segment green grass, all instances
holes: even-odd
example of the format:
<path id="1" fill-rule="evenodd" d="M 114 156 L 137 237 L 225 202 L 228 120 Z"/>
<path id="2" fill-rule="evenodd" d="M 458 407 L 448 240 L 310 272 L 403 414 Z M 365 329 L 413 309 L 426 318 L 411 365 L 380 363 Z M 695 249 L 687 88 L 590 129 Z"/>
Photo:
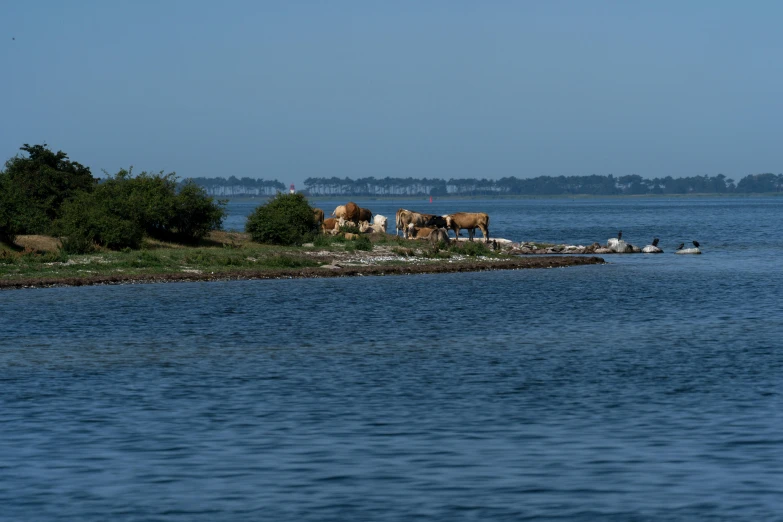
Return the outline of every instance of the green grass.
<path id="1" fill-rule="evenodd" d="M 91 276 L 128 275 L 157 275 L 192 271 L 227 274 L 237 271 L 255 270 L 266 271 L 303 268 L 320 266 L 320 262 L 304 254 L 308 249 L 300 247 L 284 247 L 261 245 L 249 242 L 241 246 L 184 248 L 180 246 L 170 247 L 155 245 L 153 250 L 100 251 L 85 255 L 66 255 L 60 251 L 50 252 L 15 251 L 4 247 L 0 248 L 0 280 L 13 280 L 33 278 L 65 278 Z"/>

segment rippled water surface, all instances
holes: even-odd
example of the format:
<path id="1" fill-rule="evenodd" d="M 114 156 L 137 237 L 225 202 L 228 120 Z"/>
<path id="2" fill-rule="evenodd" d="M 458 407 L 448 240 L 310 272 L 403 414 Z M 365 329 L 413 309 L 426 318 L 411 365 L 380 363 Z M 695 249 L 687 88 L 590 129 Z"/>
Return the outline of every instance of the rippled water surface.
<path id="1" fill-rule="evenodd" d="M 603 242 L 621 228 L 629 242 L 643 246 L 658 235 L 667 254 L 608 256 L 609 265 L 547 270 L 315 280 L 258 281 L 0 291 L 0 520 L 517 520 L 525 517 L 616 520 L 783 520 L 783 376 L 781 276 L 783 198 L 648 199 L 463 201 L 419 204 L 421 211 L 487 210 L 493 235 L 510 239 L 578 243 Z M 387 216 L 411 202 L 357 202 Z M 677 242 L 701 242 L 703 256 L 673 256 Z M 243 204 L 233 204 L 233 221 L 241 223 Z"/>

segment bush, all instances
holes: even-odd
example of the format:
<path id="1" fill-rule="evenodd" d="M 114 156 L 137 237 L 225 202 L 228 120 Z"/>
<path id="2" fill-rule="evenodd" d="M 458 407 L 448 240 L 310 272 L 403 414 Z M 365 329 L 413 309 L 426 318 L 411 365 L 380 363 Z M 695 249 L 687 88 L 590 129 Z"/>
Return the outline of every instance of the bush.
<path id="1" fill-rule="evenodd" d="M 193 243 L 203 238 L 212 230 L 220 229 L 226 214 L 224 201 L 214 201 L 207 194 L 205 189 L 195 184 L 192 180 L 188 180 L 182 187 L 176 197 L 176 203 L 175 214 L 171 223 L 174 234 L 180 241 Z"/>
<path id="2" fill-rule="evenodd" d="M 260 243 L 283 245 L 300 245 L 317 232 L 312 208 L 302 194 L 289 194 L 279 193 L 265 204 L 257 207 L 248 219 L 245 230 L 250 233 L 253 240 Z"/>
<path id="3" fill-rule="evenodd" d="M 96 188 L 97 197 L 108 204 L 119 217 L 133 221 L 149 236 L 156 239 L 186 242 L 195 242 L 204 237 L 210 230 L 219 229 L 226 214 L 224 201 L 215 201 L 207 195 L 205 190 L 189 180 L 177 191 L 177 178 L 175 173 L 164 174 L 162 171 L 156 174 L 144 172 L 134 177 L 131 170 L 123 169 Z"/>
<path id="4" fill-rule="evenodd" d="M 119 214 L 116 202 L 110 198 L 102 198 L 99 189 L 92 193 L 84 193 L 65 205 L 63 211 L 63 216 L 57 223 L 57 232 L 63 236 L 63 248 L 66 253 L 79 254 L 91 252 L 94 244 L 117 250 L 124 248 L 139 248 L 145 231 L 138 223 Z"/>
<path id="5" fill-rule="evenodd" d="M 5 169 L 0 175 L 0 208 L 5 210 L 0 212 L 0 240 L 9 241 L 17 234 L 42 234 L 49 233 L 53 221 L 60 216 L 63 204 L 83 192 L 89 192 L 94 188 L 96 180 L 92 176 L 89 168 L 69 160 L 67 154 L 61 151 L 55 153 L 48 149 L 46 144 L 31 146 L 25 143 L 21 150 L 27 153 L 28 157 L 17 156 L 8 160 L 5 165 Z"/>
<path id="6" fill-rule="evenodd" d="M 361 236 L 354 241 L 354 246 L 357 250 L 368 251 L 372 251 L 373 245 L 369 238 L 366 236 Z"/>
<path id="7" fill-rule="evenodd" d="M 65 254 L 85 254 L 93 252 L 95 248 L 95 242 L 89 237 L 73 232 L 71 234 L 61 239 L 61 245 L 60 250 Z"/>
<path id="8" fill-rule="evenodd" d="M 491 254 L 491 251 L 484 242 L 476 241 L 467 241 L 463 242 L 456 242 L 448 249 L 452 252 L 469 256 L 485 256 Z"/>
<path id="9" fill-rule="evenodd" d="M 314 247 L 329 247 L 334 243 L 338 241 L 338 236 L 334 236 L 321 234 L 319 234 L 314 237 L 313 242 Z M 344 241 L 344 237 L 340 238 Z"/>
<path id="10" fill-rule="evenodd" d="M 68 248 L 78 250 L 93 242 L 111 249 L 138 248 L 145 234 L 156 239 L 193 243 L 204 237 L 212 229 L 219 228 L 225 215 L 224 202 L 216 202 L 201 188 L 190 182 L 186 183 L 178 193 L 175 174 L 149 174 L 145 172 L 134 178 L 131 171 L 123 169 L 102 183 L 91 193 L 83 193 L 63 206 L 62 218 L 57 222 L 56 231 L 67 238 Z"/>

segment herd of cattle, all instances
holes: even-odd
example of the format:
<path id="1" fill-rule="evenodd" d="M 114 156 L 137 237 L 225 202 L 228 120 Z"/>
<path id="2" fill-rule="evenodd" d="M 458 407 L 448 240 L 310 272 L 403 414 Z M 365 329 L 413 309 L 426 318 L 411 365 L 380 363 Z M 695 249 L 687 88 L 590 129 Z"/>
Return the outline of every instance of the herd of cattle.
<path id="1" fill-rule="evenodd" d="M 448 230 L 452 230 L 458 238 L 461 230 L 467 230 L 469 234 L 469 241 L 473 241 L 477 227 L 482 232 L 485 242 L 489 242 L 489 216 L 485 213 L 472 213 L 460 212 L 448 215 L 437 215 L 420 213 L 400 208 L 395 215 L 395 235 L 402 231 L 403 237 L 410 239 L 425 239 L 436 242 L 442 241 L 449 242 Z M 387 218 L 380 215 L 375 215 L 368 209 L 362 208 L 351 201 L 345 205 L 340 205 L 331 213 L 332 217 L 326 219 L 322 209 L 314 209 L 315 219 L 324 234 L 337 234 L 343 226 L 358 227 L 361 233 L 385 233 L 387 226 Z"/>

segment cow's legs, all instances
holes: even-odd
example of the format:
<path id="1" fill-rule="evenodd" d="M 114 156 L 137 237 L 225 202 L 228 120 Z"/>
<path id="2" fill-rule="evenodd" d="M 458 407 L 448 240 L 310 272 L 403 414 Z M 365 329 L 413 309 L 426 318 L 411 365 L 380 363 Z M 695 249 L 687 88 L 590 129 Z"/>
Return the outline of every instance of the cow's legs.
<path id="1" fill-rule="evenodd" d="M 485 240 L 485 243 L 488 243 L 489 241 L 488 227 L 480 227 L 481 230 Z"/>

